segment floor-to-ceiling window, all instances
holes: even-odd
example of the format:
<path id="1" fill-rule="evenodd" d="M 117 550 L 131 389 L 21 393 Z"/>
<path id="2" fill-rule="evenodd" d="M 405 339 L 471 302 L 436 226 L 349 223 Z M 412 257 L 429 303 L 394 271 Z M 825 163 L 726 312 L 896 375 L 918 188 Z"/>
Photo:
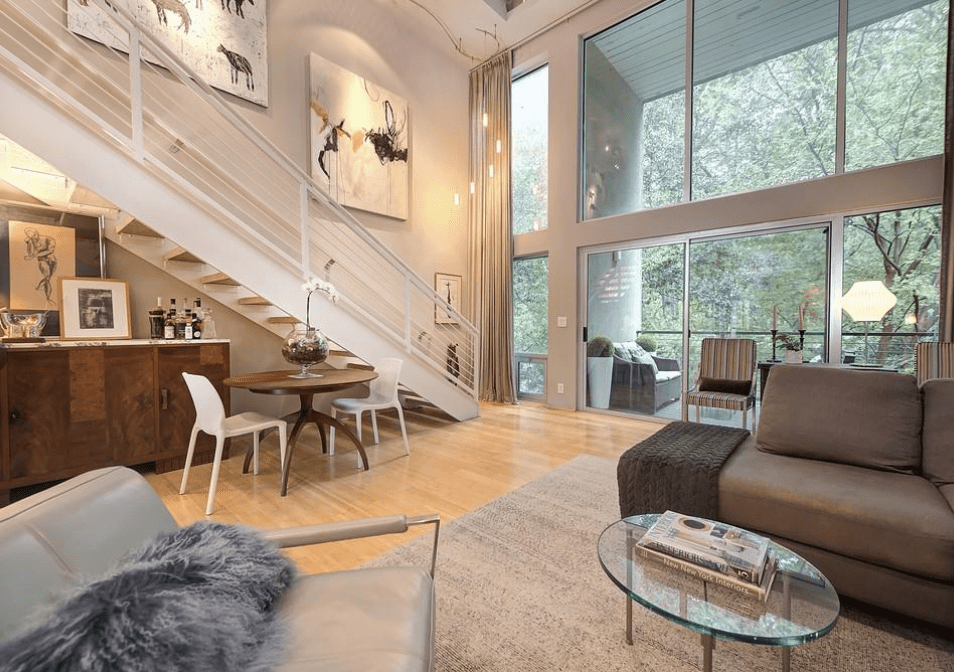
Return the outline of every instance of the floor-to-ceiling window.
<path id="1" fill-rule="evenodd" d="M 547 228 L 548 128 L 548 66 L 541 66 L 514 79 L 511 90 L 511 131 L 513 235 L 527 234 Z M 545 399 L 547 378 L 548 327 L 548 258 L 544 255 L 514 259 L 512 269 L 514 325 L 515 375 L 518 397 Z"/>

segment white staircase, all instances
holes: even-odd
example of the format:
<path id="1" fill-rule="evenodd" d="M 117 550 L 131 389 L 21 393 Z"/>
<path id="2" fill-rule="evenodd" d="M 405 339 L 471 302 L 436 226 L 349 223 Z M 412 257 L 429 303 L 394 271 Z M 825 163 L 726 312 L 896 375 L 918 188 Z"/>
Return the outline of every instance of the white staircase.
<path id="1" fill-rule="evenodd" d="M 342 297 L 337 306 L 325 301 L 312 302 L 312 318 L 334 343 L 371 363 L 390 356 L 404 359 L 401 383 L 455 418 L 466 419 L 478 415 L 475 373 L 478 334 L 471 325 L 345 210 L 163 46 L 133 23 L 121 8 L 110 9 L 104 0 L 93 0 L 124 37 L 134 57 L 79 38 L 66 30 L 65 4 L 41 0 L 0 0 L 0 132 L 119 207 L 129 218 L 108 221 L 105 236 L 192 285 L 242 313 L 260 317 L 278 333 L 287 333 L 287 320 L 305 321 L 301 285 L 310 275 L 330 279 Z M 459 369 L 449 373 L 445 358 L 450 345 L 456 345 Z M 456 324 L 434 324 L 437 309 L 452 315 Z"/>

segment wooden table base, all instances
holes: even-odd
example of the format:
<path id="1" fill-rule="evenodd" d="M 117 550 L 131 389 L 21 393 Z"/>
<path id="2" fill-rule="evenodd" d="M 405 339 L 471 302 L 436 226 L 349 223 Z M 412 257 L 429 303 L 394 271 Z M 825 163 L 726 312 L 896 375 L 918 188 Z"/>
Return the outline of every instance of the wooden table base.
<path id="1" fill-rule="evenodd" d="M 360 456 L 364 470 L 369 470 L 368 458 L 360 441 L 354 433 L 337 419 L 319 411 L 314 410 L 312 406 L 314 393 L 299 394 L 301 406 L 296 416 L 295 423 L 288 439 L 284 464 L 282 466 L 282 473 L 280 495 L 284 497 L 287 493 L 287 484 L 293 452 L 299 435 L 304 426 L 311 423 L 315 424 L 320 436 L 323 453 L 328 451 L 324 426 L 333 427 L 342 433 L 353 442 Z M 248 472 L 250 462 L 253 456 L 253 448 L 249 447 L 243 466 L 243 474 Z"/>

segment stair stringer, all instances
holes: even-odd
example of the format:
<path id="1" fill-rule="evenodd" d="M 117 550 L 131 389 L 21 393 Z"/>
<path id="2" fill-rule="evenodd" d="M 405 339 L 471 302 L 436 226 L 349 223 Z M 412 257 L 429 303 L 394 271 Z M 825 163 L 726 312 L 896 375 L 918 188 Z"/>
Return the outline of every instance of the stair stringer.
<path id="1" fill-rule="evenodd" d="M 252 237 L 239 234 L 216 217 L 211 206 L 188 196 L 146 160 L 138 162 L 130 149 L 113 137 L 92 128 L 0 68 L 0 88 L 4 93 L 4 104 L 0 106 L 0 125 L 5 135 L 169 239 L 188 250 L 288 314 L 303 319 L 302 271 L 263 249 Z M 474 399 L 397 340 L 365 323 L 358 311 L 326 302 L 313 302 L 313 319 L 331 339 L 371 364 L 387 356 L 404 359 L 401 382 L 458 421 L 476 417 L 480 408 Z"/>

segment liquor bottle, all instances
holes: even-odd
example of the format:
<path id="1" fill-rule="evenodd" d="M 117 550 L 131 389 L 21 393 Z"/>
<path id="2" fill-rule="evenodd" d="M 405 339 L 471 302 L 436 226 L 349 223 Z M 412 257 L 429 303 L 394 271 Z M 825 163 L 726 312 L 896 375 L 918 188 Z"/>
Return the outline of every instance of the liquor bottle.
<path id="1" fill-rule="evenodd" d="M 174 307 L 170 307 L 169 311 L 166 316 L 164 324 L 163 336 L 165 340 L 173 340 L 175 337 L 175 324 L 176 316 Z M 175 300 L 172 298 L 173 305 Z"/>
<path id="2" fill-rule="evenodd" d="M 186 326 L 189 322 L 187 310 L 187 300 L 183 299 L 179 313 L 176 315 L 174 323 L 174 338 L 178 340 L 186 340 Z"/>
<path id="3" fill-rule="evenodd" d="M 202 338 L 203 322 L 203 318 L 200 298 L 196 298 L 193 304 L 193 308 L 191 316 L 192 326 L 192 338 L 197 340 Z"/>
<path id="4" fill-rule="evenodd" d="M 164 332 L 165 312 L 162 306 L 162 301 L 161 297 L 157 297 L 157 307 L 149 311 L 150 335 L 150 339 L 160 339 L 164 338 Z"/>

